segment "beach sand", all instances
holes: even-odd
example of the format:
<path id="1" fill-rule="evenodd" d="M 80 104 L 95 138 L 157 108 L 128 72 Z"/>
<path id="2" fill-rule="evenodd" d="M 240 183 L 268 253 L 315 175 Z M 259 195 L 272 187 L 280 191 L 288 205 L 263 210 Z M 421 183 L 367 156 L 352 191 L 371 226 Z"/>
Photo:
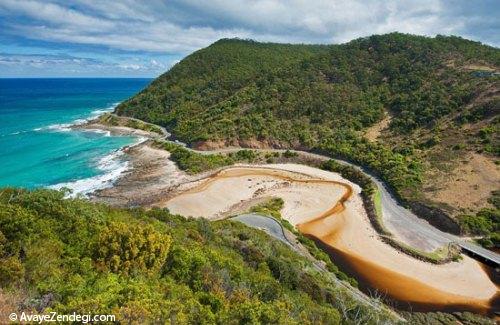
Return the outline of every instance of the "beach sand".
<path id="1" fill-rule="evenodd" d="M 95 192 L 91 198 L 95 201 L 126 207 L 135 206 L 168 208 L 171 212 L 186 216 L 203 217 L 213 220 L 220 219 L 242 212 L 259 202 L 271 197 L 281 197 L 284 201 L 282 216 L 303 233 L 317 238 L 334 250 L 338 259 L 342 255 L 347 263 L 345 267 L 364 281 L 395 299 L 424 304 L 470 306 L 469 310 L 484 312 L 489 311 L 490 301 L 497 293 L 497 288 L 478 262 L 466 256 L 460 261 L 439 265 L 422 262 L 407 255 L 384 243 L 372 227 L 365 212 L 360 195 L 361 189 L 338 174 L 299 164 L 240 165 L 192 176 L 180 171 L 174 162 L 170 161 L 168 152 L 152 147 L 150 140 L 126 149 L 132 168 L 116 181 L 113 187 Z M 86 128 L 97 128 L 124 135 L 140 135 L 152 139 L 158 135 L 123 127 L 100 126 L 89 123 Z M 347 202 L 338 203 L 347 197 Z"/>
<path id="2" fill-rule="evenodd" d="M 173 196 L 160 202 L 158 206 L 169 208 L 172 212 L 190 216 L 219 219 L 230 214 L 232 208 L 241 205 L 246 201 L 266 197 L 281 197 L 285 203 L 281 216 L 300 229 L 303 233 L 312 235 L 347 257 L 355 273 L 361 273 L 371 284 L 395 299 L 424 304 L 435 304 L 461 306 L 470 306 L 470 310 L 485 312 L 489 309 L 491 299 L 497 294 L 497 288 L 478 262 L 466 256 L 460 261 L 439 265 L 432 264 L 415 259 L 382 242 L 370 223 L 363 206 L 358 186 L 342 178 L 337 174 L 302 165 L 290 164 L 258 166 L 237 166 L 226 169 L 205 179 L 185 184 L 177 188 Z M 324 213 L 336 206 L 347 190 L 346 185 L 352 189 L 352 194 L 344 204 L 344 209 L 338 213 Z M 332 180 L 339 183 L 316 183 L 310 179 Z"/>

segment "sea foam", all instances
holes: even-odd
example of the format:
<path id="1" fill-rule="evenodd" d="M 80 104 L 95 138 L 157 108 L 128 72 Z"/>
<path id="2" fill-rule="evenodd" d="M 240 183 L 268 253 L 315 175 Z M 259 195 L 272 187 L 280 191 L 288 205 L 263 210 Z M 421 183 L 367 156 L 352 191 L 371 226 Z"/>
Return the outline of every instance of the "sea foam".
<path id="1" fill-rule="evenodd" d="M 96 166 L 103 174 L 70 182 L 59 183 L 48 187 L 49 188 L 58 190 L 66 188 L 72 191 L 66 197 L 75 197 L 79 195 L 87 197 L 92 193 L 98 190 L 112 187 L 115 182 L 127 171 L 131 169 L 130 162 L 126 160 L 125 161 L 123 147 L 102 158 L 98 162 Z M 139 137 L 131 146 L 135 146 L 147 140 L 145 137 Z"/>
<path id="2" fill-rule="evenodd" d="M 32 130 L 34 131 L 42 131 L 63 132 L 67 132 L 71 131 L 71 127 L 74 126 L 82 125 L 106 113 L 109 113 L 113 111 L 120 102 L 116 102 L 105 108 L 101 109 L 94 110 L 90 112 L 90 117 L 86 118 L 81 118 L 77 119 L 70 123 L 53 124 L 43 127 L 39 127 Z M 102 133 L 101 130 L 93 129 L 87 129 L 90 131 L 98 133 Z"/>
<path id="3" fill-rule="evenodd" d="M 71 192 L 66 196 L 71 197 L 75 197 L 79 195 L 87 196 L 94 191 L 111 187 L 116 180 L 129 168 L 129 162 L 123 159 L 124 151 L 119 150 L 101 158 L 97 163 L 97 167 L 103 174 L 70 182 L 61 183 L 49 186 L 49 188 L 58 190 L 64 188 L 71 190 Z"/>
<path id="4" fill-rule="evenodd" d="M 107 188 L 112 187 L 115 181 L 124 173 L 131 168 L 130 163 L 124 159 L 124 154 L 123 147 L 101 158 L 97 163 L 95 167 L 100 171 L 100 175 L 68 182 L 59 183 L 54 185 L 48 186 L 48 188 L 59 190 L 65 188 L 71 191 L 66 197 L 88 196 L 95 191 Z M 112 112 L 119 103 L 119 101 L 103 109 L 98 109 L 91 112 L 89 118 L 85 119 L 78 119 L 70 123 L 55 124 L 44 127 L 33 129 L 37 131 L 67 132 L 72 131 L 72 126 L 81 125 L 105 113 Z M 110 131 L 97 129 L 86 129 L 85 132 L 93 132 L 102 134 L 108 137 L 111 135 Z M 138 145 L 148 139 L 143 137 L 138 137 L 136 141 L 131 146 Z"/>
<path id="5" fill-rule="evenodd" d="M 120 102 L 117 102 L 110 105 L 110 106 L 103 109 L 98 109 L 91 112 L 91 119 L 95 118 L 106 113 L 109 113 L 113 111 L 117 107 Z"/>

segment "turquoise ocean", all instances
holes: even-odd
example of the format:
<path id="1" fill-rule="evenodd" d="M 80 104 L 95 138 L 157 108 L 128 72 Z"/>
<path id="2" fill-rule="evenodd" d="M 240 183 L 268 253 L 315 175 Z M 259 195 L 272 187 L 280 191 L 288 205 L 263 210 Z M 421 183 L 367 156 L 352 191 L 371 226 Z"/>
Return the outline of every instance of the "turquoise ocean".
<path id="1" fill-rule="evenodd" d="M 114 109 L 118 103 L 130 97 L 145 87 L 152 80 L 148 79 L 0 79 L 0 187 L 10 186 L 28 188 L 48 187 L 55 188 L 68 187 L 76 194 L 88 194 L 94 190 L 111 186 L 118 176 L 130 167 L 120 149 L 143 140 L 138 138 L 125 136 L 111 136 L 107 131 L 78 131 L 68 128 L 73 124 L 83 123 L 87 120 Z"/>

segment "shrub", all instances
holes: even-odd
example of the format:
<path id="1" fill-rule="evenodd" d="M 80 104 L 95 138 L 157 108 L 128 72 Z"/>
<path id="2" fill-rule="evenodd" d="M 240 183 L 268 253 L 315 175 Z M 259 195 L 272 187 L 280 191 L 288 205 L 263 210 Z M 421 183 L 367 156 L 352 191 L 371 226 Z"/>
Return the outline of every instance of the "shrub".
<path id="1" fill-rule="evenodd" d="M 129 274 L 136 274 L 140 272 L 156 272 L 162 266 L 169 251 L 171 243 L 170 236 L 159 233 L 152 226 L 146 225 L 135 225 L 131 226 L 120 222 L 112 222 L 100 233 L 96 249 L 95 258 L 97 262 L 105 265 L 111 272 Z"/>
<path id="2" fill-rule="evenodd" d="M 0 287 L 8 287 L 14 284 L 23 279 L 25 271 L 24 267 L 20 260 L 14 256 L 8 257 L 0 259 Z"/>

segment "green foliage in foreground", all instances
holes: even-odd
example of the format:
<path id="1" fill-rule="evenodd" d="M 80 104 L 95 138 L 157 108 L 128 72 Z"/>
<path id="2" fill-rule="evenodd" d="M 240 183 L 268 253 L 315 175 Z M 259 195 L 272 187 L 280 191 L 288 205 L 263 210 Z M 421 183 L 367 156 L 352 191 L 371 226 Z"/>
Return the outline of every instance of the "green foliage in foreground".
<path id="1" fill-rule="evenodd" d="M 238 222 L 224 221 L 210 223 L 203 219 L 186 219 L 158 209 L 146 211 L 138 209 L 122 210 L 94 204 L 80 199 L 63 199 L 63 193 L 49 190 L 26 191 L 4 188 L 0 193 L 0 295 L 7 299 L 14 311 L 26 311 L 92 314 L 116 314 L 119 321 L 139 324 L 173 322 L 180 324 L 250 324 L 263 323 L 286 324 L 338 324 L 341 318 L 377 324 L 387 318 L 383 313 L 359 304 L 312 267 L 309 261 L 296 254 L 285 245 L 256 230 L 249 228 Z M 337 308 L 343 306 L 341 316 Z"/>

